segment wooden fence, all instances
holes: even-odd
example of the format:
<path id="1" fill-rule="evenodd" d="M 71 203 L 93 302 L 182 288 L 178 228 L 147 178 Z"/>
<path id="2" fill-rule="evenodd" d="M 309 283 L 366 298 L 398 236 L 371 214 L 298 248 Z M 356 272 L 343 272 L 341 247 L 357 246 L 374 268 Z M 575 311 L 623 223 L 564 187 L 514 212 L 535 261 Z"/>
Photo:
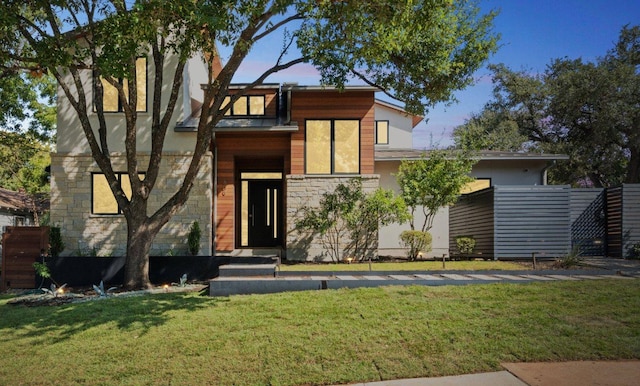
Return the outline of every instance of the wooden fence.
<path id="1" fill-rule="evenodd" d="M 45 254 L 48 248 L 49 231 L 49 227 L 8 227 L 2 237 L 2 265 L 0 286 L 0 290 L 4 291 L 9 288 L 36 288 L 36 276 L 33 263 L 40 260 L 41 255 Z"/>

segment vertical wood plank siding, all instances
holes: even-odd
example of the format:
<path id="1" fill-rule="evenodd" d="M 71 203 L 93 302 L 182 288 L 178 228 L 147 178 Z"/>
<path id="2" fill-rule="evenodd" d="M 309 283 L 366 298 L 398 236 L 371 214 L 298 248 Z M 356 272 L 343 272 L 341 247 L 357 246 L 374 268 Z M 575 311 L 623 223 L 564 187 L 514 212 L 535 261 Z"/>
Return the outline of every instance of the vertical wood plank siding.
<path id="1" fill-rule="evenodd" d="M 494 242 L 493 238 L 494 234 L 493 230 L 494 224 L 493 195 L 493 188 L 489 188 L 484 190 L 461 196 L 457 203 L 449 208 L 449 247 L 451 256 L 455 256 L 460 254 L 456 242 L 456 237 L 461 236 L 472 236 L 476 241 L 476 245 L 474 251 L 475 256 L 488 258 L 493 257 Z"/>
<path id="2" fill-rule="evenodd" d="M 350 91 L 346 92 L 330 91 L 315 91 L 293 90 L 291 102 L 291 120 L 298 123 L 299 130 L 291 135 L 291 174 L 305 174 L 305 119 L 357 119 L 361 120 L 360 143 L 360 174 L 374 174 L 374 91 Z"/>
<path id="3" fill-rule="evenodd" d="M 604 256 L 606 253 L 605 243 L 606 235 L 605 206 L 605 193 L 603 188 L 580 188 L 571 190 L 570 212 L 572 248 L 578 248 L 582 256 Z"/>
<path id="4" fill-rule="evenodd" d="M 284 162 L 284 174 L 290 174 L 290 160 L 289 155 L 290 133 L 216 133 L 216 145 L 218 149 L 218 155 L 217 166 L 218 170 L 217 191 L 217 218 L 213 220 L 216 225 L 216 251 L 232 251 L 235 247 L 235 197 L 237 178 L 235 174 L 235 158 L 252 159 L 268 159 L 281 158 Z M 256 168 L 260 170 L 260 165 L 256 163 Z"/>
<path id="5" fill-rule="evenodd" d="M 633 245 L 640 242 L 640 184 L 623 184 L 622 189 L 622 254 L 624 258 L 628 258 L 632 257 L 632 253 L 631 249 Z"/>
<path id="6" fill-rule="evenodd" d="M 615 188 L 608 188 L 606 191 L 606 204 L 607 208 L 606 212 L 607 234 L 607 255 L 611 257 L 622 258 L 622 187 L 617 187 Z"/>

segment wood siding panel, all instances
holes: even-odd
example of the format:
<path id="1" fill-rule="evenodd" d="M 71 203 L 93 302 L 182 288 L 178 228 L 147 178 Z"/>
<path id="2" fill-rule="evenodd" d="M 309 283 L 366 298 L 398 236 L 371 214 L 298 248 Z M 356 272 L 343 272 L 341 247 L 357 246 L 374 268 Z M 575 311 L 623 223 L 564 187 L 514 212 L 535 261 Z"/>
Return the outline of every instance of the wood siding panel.
<path id="1" fill-rule="evenodd" d="M 622 187 L 618 187 L 616 188 L 608 188 L 606 191 L 606 201 L 607 211 L 606 215 L 607 229 L 607 255 L 611 257 L 622 258 Z"/>
<path id="2" fill-rule="evenodd" d="M 216 133 L 217 158 L 217 218 L 213 220 L 216 225 L 216 251 L 230 251 L 235 249 L 235 221 L 236 187 L 239 176 L 236 176 L 236 159 L 282 159 L 284 167 L 283 171 L 285 175 L 290 173 L 290 133 Z M 260 169 L 261 165 L 256 162 L 256 169 Z"/>
<path id="3" fill-rule="evenodd" d="M 470 194 L 461 196 L 457 203 L 449 208 L 449 248 L 451 256 L 460 255 L 456 242 L 456 237 L 461 236 L 472 236 L 476 241 L 476 246 L 474 250 L 474 254 L 484 258 L 493 257 L 494 243 L 494 225 L 493 192 L 492 188 Z"/>
<path id="4" fill-rule="evenodd" d="M 306 119 L 359 119 L 361 124 L 360 139 L 360 174 L 374 174 L 374 91 L 349 91 L 345 92 L 329 91 L 301 91 L 293 90 L 291 101 L 291 120 L 298 123 L 299 131 L 291 135 L 291 174 L 304 174 L 305 161 L 304 157 L 305 123 Z"/>
<path id="5" fill-rule="evenodd" d="M 6 231 L 2 236 L 2 261 L 0 285 L 0 290 L 4 291 L 9 288 L 19 288 L 26 289 L 35 288 L 36 284 L 36 275 L 33 263 L 40 260 L 41 253 L 46 253 L 49 242 L 49 227 L 7 227 Z"/>

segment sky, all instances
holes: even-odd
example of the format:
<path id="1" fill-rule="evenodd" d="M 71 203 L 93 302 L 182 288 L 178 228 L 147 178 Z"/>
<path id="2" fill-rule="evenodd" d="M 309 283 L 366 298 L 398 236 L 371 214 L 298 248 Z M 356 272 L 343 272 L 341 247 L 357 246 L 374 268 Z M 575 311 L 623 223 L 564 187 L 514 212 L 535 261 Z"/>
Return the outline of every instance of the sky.
<path id="1" fill-rule="evenodd" d="M 498 10 L 499 14 L 494 21 L 494 32 L 500 33 L 499 50 L 486 62 L 492 64 L 503 63 L 512 70 L 542 73 L 551 61 L 558 58 L 579 59 L 591 62 L 604 55 L 613 47 L 624 25 L 640 25 L 640 0 L 479 0 L 482 11 Z M 455 93 L 458 102 L 448 106 L 439 103 L 428 112 L 425 120 L 413 129 L 413 147 L 421 149 L 448 146 L 452 144 L 451 133 L 454 128 L 462 124 L 474 113 L 480 112 L 485 104 L 491 100 L 492 86 L 490 72 L 484 66 L 474 74 L 475 85 Z M 311 65 L 300 65 L 269 77 L 266 82 L 296 82 L 307 85 L 319 84 L 319 75 Z M 273 48 L 254 51 L 233 81 L 242 82 L 249 81 L 248 75 L 267 68 L 273 60 Z M 393 102 L 380 93 L 379 98 Z"/>

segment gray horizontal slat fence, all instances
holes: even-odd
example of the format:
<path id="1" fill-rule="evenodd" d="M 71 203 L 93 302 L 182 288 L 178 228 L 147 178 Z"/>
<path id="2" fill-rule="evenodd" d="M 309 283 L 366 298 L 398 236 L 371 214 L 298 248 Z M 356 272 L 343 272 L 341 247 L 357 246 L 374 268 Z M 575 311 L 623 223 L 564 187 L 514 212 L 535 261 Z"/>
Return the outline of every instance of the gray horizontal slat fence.
<path id="1" fill-rule="evenodd" d="M 566 255 L 571 246 L 570 223 L 570 188 L 567 184 L 556 186 L 494 186 L 494 255 L 496 259 L 530 259 L 533 253 L 540 257 L 558 257 Z"/>
<path id="2" fill-rule="evenodd" d="M 493 258 L 493 250 L 494 246 L 493 233 L 493 223 L 494 219 L 493 204 L 493 187 L 461 196 L 457 203 L 449 208 L 449 238 L 450 254 L 453 256 L 460 255 L 456 242 L 456 237 L 461 236 L 472 236 L 476 241 L 476 245 L 474 251 L 475 256 L 485 258 Z"/>
<path id="3" fill-rule="evenodd" d="M 626 258 L 632 257 L 632 248 L 636 243 L 640 243 L 640 184 L 623 184 L 622 189 L 622 256 Z"/>
<path id="4" fill-rule="evenodd" d="M 578 248 L 581 256 L 603 256 L 607 253 L 605 249 L 606 243 L 605 192 L 603 188 L 581 188 L 577 189 L 571 189 L 570 213 L 571 229 L 571 238 L 572 248 Z"/>

